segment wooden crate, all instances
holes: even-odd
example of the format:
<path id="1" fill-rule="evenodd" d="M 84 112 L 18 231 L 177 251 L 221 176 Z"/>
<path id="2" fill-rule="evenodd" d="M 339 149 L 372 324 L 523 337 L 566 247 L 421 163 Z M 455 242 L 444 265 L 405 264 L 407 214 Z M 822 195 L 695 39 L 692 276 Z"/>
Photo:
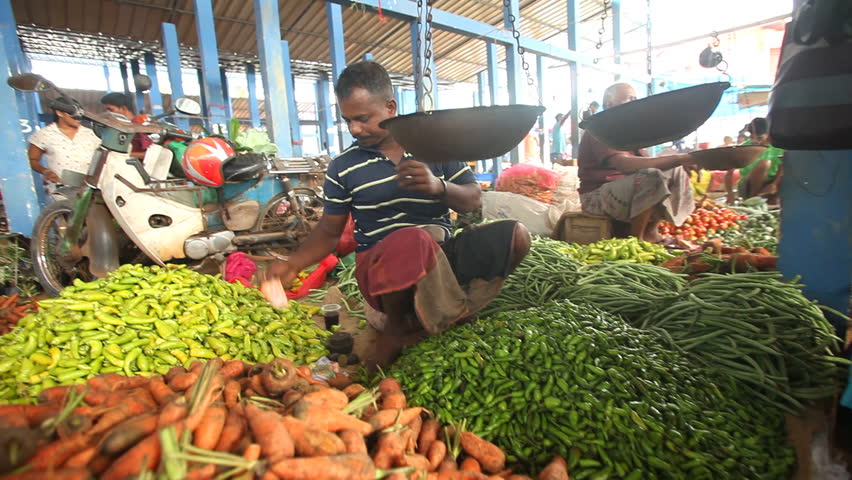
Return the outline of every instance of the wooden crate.
<path id="1" fill-rule="evenodd" d="M 608 239 L 613 237 L 611 220 L 607 217 L 590 215 L 584 213 L 570 212 L 564 214 L 560 219 L 555 230 L 555 238 L 564 241 L 572 243 L 585 244 L 593 243 L 597 241 Z"/>

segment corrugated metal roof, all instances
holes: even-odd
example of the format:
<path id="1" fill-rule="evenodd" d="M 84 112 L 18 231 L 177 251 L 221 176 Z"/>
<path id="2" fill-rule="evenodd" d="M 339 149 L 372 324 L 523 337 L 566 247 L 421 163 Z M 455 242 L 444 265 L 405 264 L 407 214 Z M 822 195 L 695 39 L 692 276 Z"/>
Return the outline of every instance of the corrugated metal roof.
<path id="1" fill-rule="evenodd" d="M 155 53 L 160 63 L 164 63 L 160 45 L 161 22 L 173 22 L 176 27 L 186 66 L 197 66 L 197 39 L 192 0 L 11 0 L 25 51 L 118 61 L 139 58 L 146 50 Z M 369 52 L 390 71 L 403 76 L 410 76 L 413 70 L 409 23 L 388 16 L 383 19 L 354 5 L 343 10 L 347 61 L 352 62 Z M 297 75 L 308 75 L 328 68 L 330 63 L 325 0 L 279 0 L 282 38 L 288 42 Z M 237 71 L 244 69 L 245 63 L 257 62 L 256 36 L 253 1 L 213 0 L 218 45 L 223 64 L 227 69 Z M 453 82 L 468 81 L 486 68 L 485 44 L 481 40 L 435 29 L 433 36 L 436 67 L 440 79 Z M 542 41 L 563 35 L 567 28 L 567 11 L 564 0 L 520 0 L 520 33 Z M 495 0 L 434 0 L 434 8 L 471 18 L 503 30 L 502 2 Z M 580 22 L 596 20 L 602 9 L 602 0 L 581 0 Z"/>

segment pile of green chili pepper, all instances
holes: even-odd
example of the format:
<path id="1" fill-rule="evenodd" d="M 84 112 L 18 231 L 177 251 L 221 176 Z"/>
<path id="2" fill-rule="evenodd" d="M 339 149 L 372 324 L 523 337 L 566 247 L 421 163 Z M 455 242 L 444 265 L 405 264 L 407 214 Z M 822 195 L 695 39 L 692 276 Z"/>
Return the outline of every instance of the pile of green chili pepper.
<path id="1" fill-rule="evenodd" d="M 43 389 L 54 385 L 80 382 L 99 373 L 114 372 L 129 375 L 165 374 L 174 365 L 187 365 L 195 359 L 240 359 L 252 362 L 267 362 L 277 357 L 287 358 L 300 363 L 311 363 L 327 353 L 323 341 L 330 333 L 318 328 L 310 318 L 317 308 L 291 302 L 286 309 L 274 310 L 258 290 L 194 272 L 182 266 L 148 267 L 125 265 L 103 279 L 87 283 L 77 280 L 56 298 L 41 301 L 39 312 L 22 319 L 16 329 L 0 338 L 0 402 L 33 398 Z"/>
<path id="2" fill-rule="evenodd" d="M 635 479 L 658 478 L 687 479 L 745 478 L 754 479 L 785 478 L 793 462 L 792 450 L 786 441 L 781 411 L 754 401 L 730 379 L 721 379 L 715 384 L 682 353 L 672 348 L 657 334 L 632 327 L 621 319 L 588 305 L 578 306 L 568 302 L 552 302 L 536 308 L 501 314 L 431 337 L 406 351 L 388 373 L 401 381 L 411 403 L 428 407 L 444 422 L 453 423 L 465 418 L 470 429 L 505 449 L 511 462 L 519 461 L 534 467 L 544 465 L 553 454 L 565 455 L 572 480 L 616 478 Z"/>
<path id="3" fill-rule="evenodd" d="M 610 313 L 619 314 L 628 319 L 634 319 L 652 312 L 662 297 L 676 295 L 686 287 L 686 276 L 673 273 L 667 269 L 649 264 L 635 263 L 602 262 L 585 266 L 579 270 L 579 278 L 567 297 L 573 301 L 590 303 Z"/>
<path id="4" fill-rule="evenodd" d="M 587 245 L 573 244 L 563 244 L 562 251 L 570 255 L 576 260 L 582 263 L 591 264 L 608 261 L 631 262 L 659 265 L 674 257 L 664 246 L 640 240 L 634 237 L 627 238 L 616 238 L 598 241 Z"/>
<path id="5" fill-rule="evenodd" d="M 533 237 L 529 253 L 510 276 L 508 276 L 500 293 L 480 314 L 485 315 L 513 311 L 543 304 L 551 300 L 567 298 L 570 291 L 577 278 L 577 272 L 581 264 L 562 251 L 566 247 L 564 242 L 541 237 Z"/>
<path id="6" fill-rule="evenodd" d="M 806 299 L 801 291 L 802 286 L 794 282 L 783 282 L 777 273 L 759 272 L 726 275 L 706 274 L 678 295 L 665 299 L 636 325 L 642 328 L 654 328 L 667 336 L 676 347 L 691 354 L 694 359 L 722 377 L 737 379 L 754 399 L 797 414 L 807 402 L 830 397 L 838 392 L 848 374 L 849 361 L 834 356 L 843 344 L 822 312 L 827 309 Z"/>

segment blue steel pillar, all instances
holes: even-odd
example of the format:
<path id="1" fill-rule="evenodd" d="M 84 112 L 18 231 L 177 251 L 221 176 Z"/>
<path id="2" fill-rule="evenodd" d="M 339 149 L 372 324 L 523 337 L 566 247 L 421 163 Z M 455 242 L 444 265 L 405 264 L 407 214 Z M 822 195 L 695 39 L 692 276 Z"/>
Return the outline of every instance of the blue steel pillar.
<path id="1" fill-rule="evenodd" d="M 394 98 L 397 104 L 397 113 L 402 115 L 403 109 L 403 91 L 401 87 L 396 84 L 393 88 Z"/>
<path id="2" fill-rule="evenodd" d="M 226 118 L 230 120 L 234 116 L 232 112 L 232 105 L 229 93 L 227 77 L 225 68 L 221 66 L 220 71 L 220 77 L 221 81 L 222 91 L 224 110 Z"/>
<path id="3" fill-rule="evenodd" d="M 201 89 L 205 95 L 208 109 L 205 113 L 209 118 L 211 130 L 215 131 L 214 125 L 224 125 L 226 121 L 226 105 L 223 93 L 219 68 L 218 50 L 212 4 L 212 0 L 194 0 L 196 30 L 199 43 L 199 53 L 201 60 Z"/>
<path id="4" fill-rule="evenodd" d="M 846 312 L 849 308 L 852 265 L 852 180 L 852 151 L 788 151 L 784 155 L 784 172 L 781 182 L 781 195 L 783 199 L 783 208 L 781 212 L 781 237 L 779 247 L 779 268 L 785 277 L 801 276 L 801 283 L 805 285 L 803 292 L 807 297 L 841 312 Z M 827 314 L 841 338 L 845 338 L 846 319 Z"/>
<path id="5" fill-rule="evenodd" d="M 146 73 L 151 79 L 152 85 L 149 94 L 149 96 L 151 103 L 152 114 L 157 115 L 163 113 L 163 103 L 158 81 L 155 58 L 152 53 L 145 53 L 144 57 L 146 69 Z"/>
<path id="6" fill-rule="evenodd" d="M 119 62 L 119 68 L 125 95 L 130 95 L 129 83 L 128 79 L 127 66 L 126 62 Z"/>
<path id="7" fill-rule="evenodd" d="M 260 126 L 260 115 L 256 89 L 256 76 L 254 64 L 247 64 L 246 67 L 247 85 L 249 109 L 250 118 L 252 127 L 256 128 Z"/>
<path id="8" fill-rule="evenodd" d="M 362 60 L 367 61 L 374 61 L 374 55 L 371 53 L 365 53 L 362 58 Z"/>
<path id="9" fill-rule="evenodd" d="M 22 234 L 27 236 L 31 235 L 34 221 L 39 213 L 39 203 L 32 171 L 27 160 L 27 148 L 21 130 L 20 119 L 15 91 L 3 81 L 0 85 L 0 141 L 3 147 L 0 157 L 0 181 L 10 232 Z M 0 65 L 7 66 L 12 64 L 5 47 L 0 52 Z M 6 45 L 6 31 L 0 31 L 0 36 Z M 16 35 L 13 41 L 17 41 Z"/>
<path id="10" fill-rule="evenodd" d="M 331 140 L 335 135 L 334 121 L 333 117 L 334 113 L 331 108 L 329 96 L 329 78 L 327 73 L 321 72 L 319 78 L 316 82 L 316 89 L 317 109 L 319 125 L 319 131 L 321 144 L 321 148 L 332 155 L 333 145 Z"/>
<path id="11" fill-rule="evenodd" d="M 327 22 L 329 34 L 329 50 L 332 67 L 332 79 L 335 85 L 339 76 L 346 66 L 343 22 L 342 19 L 342 8 L 339 4 L 326 3 Z M 341 151 L 349 147 L 353 140 L 341 118 L 338 104 L 336 118 Z"/>
<path id="12" fill-rule="evenodd" d="M 428 111 L 438 109 L 438 81 L 433 45 L 427 49 L 425 28 L 427 9 L 423 9 L 422 15 L 420 19 L 421 26 L 418 30 L 418 22 L 411 22 L 410 26 L 413 66 L 413 70 L 416 90 L 415 93 L 418 111 Z M 424 78 L 424 65 L 426 65 L 427 59 L 430 72 L 429 79 Z M 427 89 L 431 92 L 431 99 L 426 96 Z"/>
<path id="13" fill-rule="evenodd" d="M 201 68 L 196 69 L 197 79 L 199 87 L 199 96 L 200 102 L 202 109 L 202 121 L 203 123 L 209 130 L 211 125 L 208 111 L 209 111 L 207 98 L 204 87 L 203 88 L 204 79 Z"/>
<path id="14" fill-rule="evenodd" d="M 569 71 L 571 94 L 571 134 L 572 156 L 576 157 L 578 150 L 579 140 L 579 133 L 578 126 L 580 117 L 579 106 L 578 65 L 576 61 L 569 61 Z M 580 20 L 579 14 L 580 10 L 580 0 L 567 0 L 567 36 L 569 50 L 576 51 L 579 43 L 579 34 L 578 27 Z"/>
<path id="15" fill-rule="evenodd" d="M 136 112 L 134 113 L 140 114 L 143 112 L 145 105 L 145 97 L 143 92 L 136 90 L 135 93 Z M 135 59 L 130 62 L 131 72 L 133 76 L 137 75 L 141 73 L 138 59 Z M 134 81 L 134 90 L 135 88 L 135 79 Z"/>
<path id="16" fill-rule="evenodd" d="M 612 20 L 613 42 L 614 64 L 621 64 L 621 58 L 620 53 L 622 49 L 622 32 L 621 25 L 622 15 L 621 0 L 612 0 Z M 616 79 L 617 81 L 621 75 L 616 74 Z"/>
<path id="17" fill-rule="evenodd" d="M 184 95 L 182 83 L 182 74 L 179 42 L 177 37 L 175 25 L 171 23 L 162 23 L 162 41 L 165 53 L 169 79 L 171 90 L 171 97 L 172 109 L 176 100 Z M 179 117 L 175 119 L 176 124 L 182 129 L 187 130 L 190 128 L 188 119 Z"/>
<path id="18" fill-rule="evenodd" d="M 544 112 L 539 117 L 538 123 L 539 129 L 539 141 L 541 161 L 544 165 L 548 165 L 549 156 L 546 153 L 550 151 L 547 147 L 547 131 L 545 127 L 545 123 Z M 543 57 L 539 55 L 540 56 L 536 56 L 537 87 L 540 96 L 544 96 L 544 72 Z"/>
<path id="19" fill-rule="evenodd" d="M 286 78 L 284 66 L 280 30 L 280 20 L 277 0 L 254 0 L 258 51 L 265 96 L 266 128 L 279 150 L 279 155 L 285 157 L 292 156 L 292 140 L 288 124 L 289 110 L 289 105 L 286 98 Z"/>
<path id="20" fill-rule="evenodd" d="M 506 45 L 506 60 L 508 79 L 509 103 L 514 104 L 521 102 L 521 90 L 523 83 L 523 76 L 521 59 L 515 44 Z M 503 8 L 504 29 L 511 31 L 513 27 L 511 19 L 514 18 L 514 29 L 520 30 L 519 0 L 509 0 L 509 6 Z"/>
<path id="21" fill-rule="evenodd" d="M 281 50 L 282 48 L 282 60 L 283 64 L 286 90 L 286 96 L 288 105 L 289 121 L 293 155 L 298 157 L 302 155 L 302 146 L 301 127 L 295 91 L 294 78 L 292 73 L 289 46 L 288 41 L 282 41 Z"/>
<path id="22" fill-rule="evenodd" d="M 3 45 L 7 61 L 4 62 L 4 69 L 8 63 L 8 74 L 13 75 L 32 71 L 29 60 L 23 52 L 17 35 L 15 18 L 10 0 L 0 0 L 0 32 L 3 36 Z M 34 93 L 21 92 L 13 90 L 16 100 L 21 125 L 20 126 L 22 133 L 28 134 L 34 131 L 39 124 L 38 108 L 39 104 L 38 94 Z"/>
<path id="23" fill-rule="evenodd" d="M 112 92 L 110 85 L 110 72 L 109 67 L 105 62 L 103 66 L 103 71 L 104 77 L 106 84 L 106 92 L 108 93 Z"/>
<path id="24" fill-rule="evenodd" d="M 485 92 L 487 88 L 487 79 L 484 71 L 477 74 L 477 83 L 478 87 L 477 92 L 477 98 L 478 106 L 486 106 L 485 96 Z"/>
<path id="25" fill-rule="evenodd" d="M 490 105 L 498 105 L 499 87 L 499 79 L 498 56 L 497 45 L 493 42 L 488 41 L 486 46 L 488 77 L 488 86 L 490 94 Z M 501 174 L 502 166 L 502 157 L 493 159 L 493 172 L 495 180 Z"/>

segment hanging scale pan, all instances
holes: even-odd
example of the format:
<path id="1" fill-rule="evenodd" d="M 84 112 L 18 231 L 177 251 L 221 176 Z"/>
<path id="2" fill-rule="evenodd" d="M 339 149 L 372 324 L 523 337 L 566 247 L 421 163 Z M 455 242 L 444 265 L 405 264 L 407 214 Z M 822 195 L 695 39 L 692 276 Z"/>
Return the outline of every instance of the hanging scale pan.
<path id="1" fill-rule="evenodd" d="M 380 127 L 388 130 L 400 145 L 418 160 L 429 163 L 463 162 L 493 158 L 504 155 L 521 142 L 545 108 L 540 106 L 524 105 L 506 105 L 440 110 L 403 115 L 387 119 L 380 123 Z"/>
<path id="2" fill-rule="evenodd" d="M 606 144 L 620 150 L 631 151 L 680 139 L 695 131 L 710 117 L 720 101 L 723 92 L 732 85 L 728 82 L 715 82 L 685 88 L 654 95 L 603 110 L 578 125 Z"/>

